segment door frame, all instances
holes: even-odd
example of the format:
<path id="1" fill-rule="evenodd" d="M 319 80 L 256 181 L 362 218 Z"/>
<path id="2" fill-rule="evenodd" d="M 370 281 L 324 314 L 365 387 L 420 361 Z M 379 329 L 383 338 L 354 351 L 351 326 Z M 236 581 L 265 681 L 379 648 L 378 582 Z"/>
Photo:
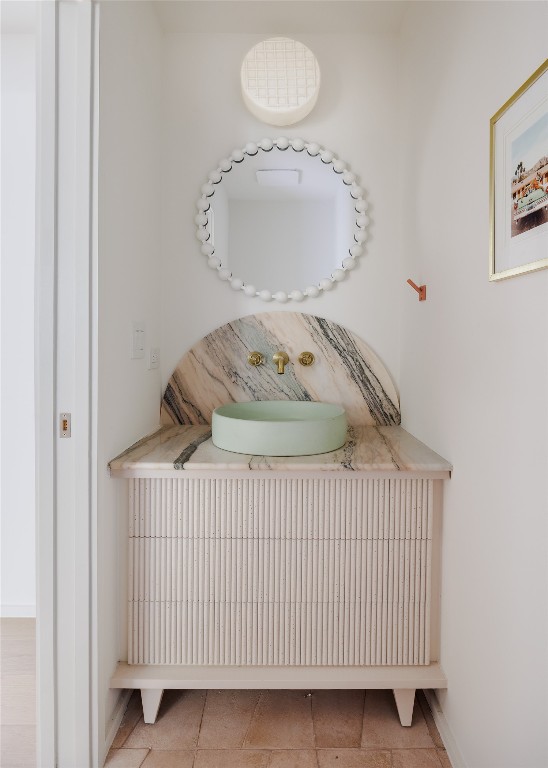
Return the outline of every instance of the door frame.
<path id="1" fill-rule="evenodd" d="M 92 454 L 95 418 L 93 398 L 95 374 L 94 280 L 96 247 L 96 206 L 94 180 L 96 176 L 95 111 L 97 102 L 96 53 L 97 8 L 93 0 L 47 0 L 37 5 L 37 161 L 35 330 L 37 634 L 37 764 L 44 768 L 85 768 L 97 765 L 96 613 L 93 586 L 96 517 Z M 71 438 L 60 438 L 59 414 L 71 413 Z"/>

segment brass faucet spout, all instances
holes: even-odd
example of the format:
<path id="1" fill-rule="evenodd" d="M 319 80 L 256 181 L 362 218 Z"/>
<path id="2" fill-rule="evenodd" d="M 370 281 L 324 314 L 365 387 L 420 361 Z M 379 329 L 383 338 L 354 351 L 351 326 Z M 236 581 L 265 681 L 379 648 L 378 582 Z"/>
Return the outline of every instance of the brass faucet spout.
<path id="1" fill-rule="evenodd" d="M 273 356 L 273 360 L 275 364 L 276 362 L 277 368 L 277 374 L 284 374 L 285 365 L 287 365 L 289 361 L 288 354 L 282 351 L 278 351 Z"/>

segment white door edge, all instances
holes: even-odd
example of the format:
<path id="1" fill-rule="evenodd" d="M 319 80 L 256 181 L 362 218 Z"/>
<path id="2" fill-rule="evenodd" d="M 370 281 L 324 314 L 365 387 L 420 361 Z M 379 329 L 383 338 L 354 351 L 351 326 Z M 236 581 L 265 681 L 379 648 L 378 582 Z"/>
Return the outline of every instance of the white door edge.
<path id="1" fill-rule="evenodd" d="M 92 595 L 93 468 L 92 463 L 92 338 L 93 334 L 92 289 L 94 234 L 94 169 L 93 108 L 95 101 L 95 4 L 90 0 L 79 2 L 47 2 L 39 4 L 38 44 L 37 175 L 36 404 L 37 570 L 37 764 L 44 768 L 84 768 L 97 764 L 96 687 L 93 671 L 95 619 Z M 59 413 L 71 413 L 71 438 L 59 438 Z"/>

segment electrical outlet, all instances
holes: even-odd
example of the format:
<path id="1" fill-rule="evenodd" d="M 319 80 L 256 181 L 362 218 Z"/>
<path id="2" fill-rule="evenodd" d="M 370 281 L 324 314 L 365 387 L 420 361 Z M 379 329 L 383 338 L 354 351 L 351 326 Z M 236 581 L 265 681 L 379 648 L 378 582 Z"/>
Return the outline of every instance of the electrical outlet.
<path id="1" fill-rule="evenodd" d="M 149 370 L 153 369 L 157 369 L 159 366 L 160 352 L 160 348 L 149 348 L 148 365 Z"/>

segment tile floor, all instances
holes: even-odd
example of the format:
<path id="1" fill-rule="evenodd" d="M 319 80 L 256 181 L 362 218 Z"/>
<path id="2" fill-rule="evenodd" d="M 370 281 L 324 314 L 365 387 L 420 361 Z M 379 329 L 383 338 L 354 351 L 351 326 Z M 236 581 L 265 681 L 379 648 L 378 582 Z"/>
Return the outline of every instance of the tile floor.
<path id="1" fill-rule="evenodd" d="M 379 691 L 165 691 L 156 724 L 144 725 L 139 692 L 134 692 L 105 764 L 109 768 L 267 768 L 451 768 L 424 695 L 418 691 L 411 728 L 401 728 L 391 692 Z M 31 619 L 1 619 L 0 624 L 0 721 L 1 725 L 0 768 L 35 768 L 35 621 Z"/>
<path id="2" fill-rule="evenodd" d="M 139 691 L 134 692 L 105 764 L 108 768 L 452 768 L 423 693 L 418 691 L 411 728 L 400 727 L 392 692 L 386 691 L 211 691 L 165 691 L 156 724 L 147 725 L 143 722 Z"/>
<path id="3" fill-rule="evenodd" d="M 35 642 L 35 620 L 23 618 L 17 619 L 1 618 L 0 626 L 0 768 L 34 768 L 36 763 L 35 753 L 36 745 Z"/>

